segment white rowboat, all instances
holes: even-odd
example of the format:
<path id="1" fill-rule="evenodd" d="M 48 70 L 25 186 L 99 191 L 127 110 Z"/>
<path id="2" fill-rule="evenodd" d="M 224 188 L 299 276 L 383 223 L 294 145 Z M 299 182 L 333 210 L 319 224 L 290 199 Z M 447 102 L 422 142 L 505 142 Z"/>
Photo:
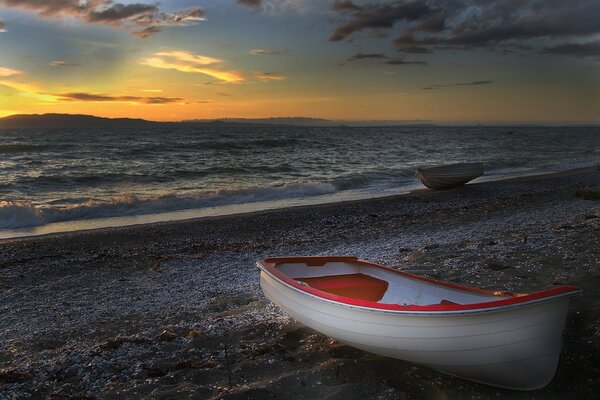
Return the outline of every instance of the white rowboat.
<path id="1" fill-rule="evenodd" d="M 427 188 L 439 190 L 446 189 L 462 185 L 484 174 L 483 164 L 479 163 L 461 163 L 459 164 L 455 164 L 423 168 L 424 167 L 417 168 L 416 176 Z"/>
<path id="2" fill-rule="evenodd" d="M 470 288 L 428 279 L 351 257 L 282 257 L 268 258 L 259 262 L 261 288 L 269 299 L 298 321 L 324 334 L 354 347 L 373 353 L 409 361 L 476 382 L 509 389 L 532 390 L 544 387 L 554 378 L 562 346 L 562 335 L 570 297 L 579 292 L 576 287 L 562 286 L 530 294 L 519 294 Z"/>

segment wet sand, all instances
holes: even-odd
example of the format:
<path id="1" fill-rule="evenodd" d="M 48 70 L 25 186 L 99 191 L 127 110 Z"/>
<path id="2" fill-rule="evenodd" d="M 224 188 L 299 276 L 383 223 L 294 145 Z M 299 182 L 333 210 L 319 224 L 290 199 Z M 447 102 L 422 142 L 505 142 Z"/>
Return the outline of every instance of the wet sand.
<path id="1" fill-rule="evenodd" d="M 134 398 L 260 399 L 265 398 L 394 399 L 600 399 L 600 247 L 600 172 L 594 168 L 555 174 L 476 184 L 443 192 L 421 191 L 394 197 L 260 212 L 256 213 L 0 241 L 0 398 L 109 399 Z M 344 345 L 296 323 L 270 303 L 260 292 L 255 262 L 263 257 L 285 255 L 352 255 L 433 278 L 479 287 L 513 291 L 532 291 L 558 284 L 576 285 L 585 291 L 571 302 L 565 334 L 563 352 L 557 375 L 549 387 L 533 392 L 515 392 L 472 383 L 402 361 L 372 355 Z"/>

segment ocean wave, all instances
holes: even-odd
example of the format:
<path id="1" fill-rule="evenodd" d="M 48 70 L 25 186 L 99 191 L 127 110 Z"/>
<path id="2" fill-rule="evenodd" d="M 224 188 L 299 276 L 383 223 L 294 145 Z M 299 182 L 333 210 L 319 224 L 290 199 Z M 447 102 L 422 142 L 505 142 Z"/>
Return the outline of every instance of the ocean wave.
<path id="1" fill-rule="evenodd" d="M 49 146 L 41 145 L 17 144 L 5 144 L 0 146 L 0 154 L 17 153 L 24 152 L 41 151 L 47 148 Z"/>
<path id="2" fill-rule="evenodd" d="M 383 182 L 394 182 L 400 179 L 402 180 L 406 180 L 414 177 L 414 168 L 405 168 L 401 169 L 389 169 L 350 174 L 337 177 L 332 180 L 332 184 L 336 189 L 340 191 L 357 189 L 371 186 L 371 185 Z"/>
<path id="3" fill-rule="evenodd" d="M 51 223 L 78 220 L 154 214 L 165 212 L 239 204 L 330 194 L 336 191 L 334 186 L 326 184 L 309 183 L 307 184 L 288 184 L 276 187 L 225 189 L 209 192 L 198 192 L 185 195 L 172 193 L 167 193 L 150 197 L 143 197 L 132 194 L 128 194 L 105 201 L 91 200 L 67 206 L 49 205 L 42 206 L 23 201 L 0 201 L 0 229 L 12 229 L 27 228 L 45 225 Z"/>

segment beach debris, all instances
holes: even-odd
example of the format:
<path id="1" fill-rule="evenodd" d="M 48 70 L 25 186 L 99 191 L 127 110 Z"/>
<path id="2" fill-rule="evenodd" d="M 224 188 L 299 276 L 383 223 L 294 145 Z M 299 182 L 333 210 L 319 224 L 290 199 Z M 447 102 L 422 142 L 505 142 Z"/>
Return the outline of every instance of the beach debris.
<path id="1" fill-rule="evenodd" d="M 175 340 L 178 336 L 177 334 L 171 331 L 165 330 L 160 334 L 155 337 L 160 341 L 170 341 L 168 342 Z"/>
<path id="2" fill-rule="evenodd" d="M 145 343 L 149 340 L 138 335 L 132 336 L 122 336 L 120 335 L 102 344 L 98 345 L 93 353 L 95 355 L 102 351 L 109 350 L 113 350 L 118 348 L 126 342 L 136 344 L 140 344 Z"/>
<path id="3" fill-rule="evenodd" d="M 229 389 L 233 388 L 232 387 L 232 380 L 230 364 L 229 365 L 228 347 L 226 342 L 225 342 L 221 344 L 224 348 L 225 360 L 225 365 L 227 369 L 228 375 L 228 381 Z"/>
<path id="4" fill-rule="evenodd" d="M 193 329 L 191 329 L 187 334 L 186 336 L 188 337 L 195 338 L 200 337 L 204 335 L 204 330 L 197 328 Z"/>

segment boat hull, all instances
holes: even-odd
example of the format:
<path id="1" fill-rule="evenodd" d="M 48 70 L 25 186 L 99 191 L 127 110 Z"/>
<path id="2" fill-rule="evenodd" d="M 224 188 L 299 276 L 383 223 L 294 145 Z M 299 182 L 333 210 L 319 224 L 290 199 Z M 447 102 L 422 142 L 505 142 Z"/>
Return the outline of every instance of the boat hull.
<path id="1" fill-rule="evenodd" d="M 461 164 L 457 164 L 427 168 L 418 168 L 416 174 L 417 178 L 428 188 L 436 190 L 443 190 L 463 185 L 480 176 L 484 173 L 483 165 L 480 163 L 465 163 Z"/>
<path id="2" fill-rule="evenodd" d="M 505 309 L 460 313 L 417 313 L 376 310 L 329 301 L 285 284 L 261 268 L 260 283 L 264 294 L 274 303 L 298 321 L 326 335 L 354 347 L 373 353 L 412 362 L 469 380 L 503 388 L 521 390 L 534 390 L 546 386 L 555 375 L 562 345 L 562 333 L 565 323 L 568 305 L 568 297 L 559 297 L 545 301 Z"/>

